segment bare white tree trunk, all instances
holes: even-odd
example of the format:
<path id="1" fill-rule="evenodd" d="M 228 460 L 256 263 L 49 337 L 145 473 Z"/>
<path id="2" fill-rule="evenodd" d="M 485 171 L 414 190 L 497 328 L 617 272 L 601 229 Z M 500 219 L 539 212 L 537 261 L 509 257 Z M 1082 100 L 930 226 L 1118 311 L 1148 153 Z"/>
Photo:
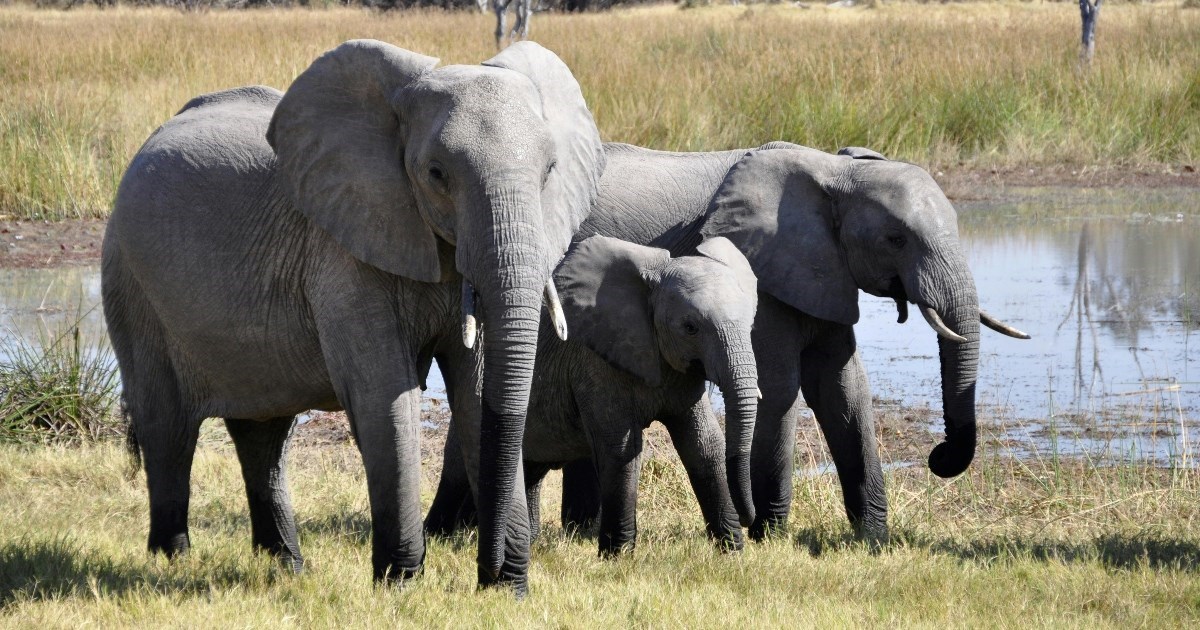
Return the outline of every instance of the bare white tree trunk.
<path id="1" fill-rule="evenodd" d="M 1095 30 L 1102 0 L 1079 0 L 1082 23 L 1082 32 L 1080 57 L 1081 63 L 1084 67 L 1090 66 L 1095 50 Z"/>

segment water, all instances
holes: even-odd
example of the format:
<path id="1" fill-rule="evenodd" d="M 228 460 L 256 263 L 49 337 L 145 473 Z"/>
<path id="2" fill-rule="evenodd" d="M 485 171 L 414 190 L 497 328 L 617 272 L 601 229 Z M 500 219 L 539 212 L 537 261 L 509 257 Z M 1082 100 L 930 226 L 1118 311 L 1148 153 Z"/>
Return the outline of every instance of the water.
<path id="1" fill-rule="evenodd" d="M 1028 456 L 1053 445 L 1060 453 L 1110 451 L 1170 461 L 1191 449 L 1185 432 L 1200 438 L 1200 224 L 1200 197 L 1191 191 L 1092 191 L 1026 190 L 999 202 L 957 201 L 962 239 L 984 309 L 1034 337 L 1024 342 L 983 330 L 978 391 L 982 419 L 1000 425 L 1015 454 Z M 930 431 L 940 433 L 940 398 L 936 337 L 915 311 L 907 324 L 898 326 L 893 302 L 862 295 L 862 322 L 855 328 L 875 397 L 884 405 L 929 406 L 933 411 Z M 0 269 L 0 327 L 8 337 L 19 334 L 31 340 L 80 320 L 83 336 L 94 341 L 103 335 L 97 267 L 38 270 Z M 445 384 L 435 365 L 428 379 L 427 406 L 445 407 Z"/>

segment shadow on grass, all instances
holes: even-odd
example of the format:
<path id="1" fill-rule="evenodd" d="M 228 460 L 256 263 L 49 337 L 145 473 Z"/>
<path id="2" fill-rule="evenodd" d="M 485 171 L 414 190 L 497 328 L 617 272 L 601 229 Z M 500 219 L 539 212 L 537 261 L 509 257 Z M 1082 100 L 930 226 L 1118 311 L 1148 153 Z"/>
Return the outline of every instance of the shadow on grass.
<path id="1" fill-rule="evenodd" d="M 40 601 L 79 597 L 93 598 L 103 595 L 118 595 L 135 591 L 199 595 L 209 592 L 212 588 L 244 584 L 249 576 L 241 567 L 219 564 L 205 567 L 204 572 L 160 570 L 152 564 L 133 561 L 117 561 L 83 549 L 65 537 L 51 540 L 23 540 L 0 545 L 0 611 L 17 601 Z"/>
<path id="2" fill-rule="evenodd" d="M 1097 562 L 1111 569 L 1131 569 L 1146 567 L 1157 570 L 1178 570 L 1200 573 L 1200 545 L 1193 541 L 1158 537 L 1108 534 L 1077 541 L 1052 541 L 1005 537 L 987 540 L 963 541 L 936 538 L 906 530 L 893 530 L 890 542 L 885 547 L 906 547 L 924 549 L 933 554 L 946 555 L 981 564 L 1007 559 L 1029 559 L 1070 563 Z M 870 543 L 858 540 L 848 531 L 837 532 L 824 529 L 804 529 L 794 536 L 795 545 L 815 556 L 841 549 L 870 547 Z"/>

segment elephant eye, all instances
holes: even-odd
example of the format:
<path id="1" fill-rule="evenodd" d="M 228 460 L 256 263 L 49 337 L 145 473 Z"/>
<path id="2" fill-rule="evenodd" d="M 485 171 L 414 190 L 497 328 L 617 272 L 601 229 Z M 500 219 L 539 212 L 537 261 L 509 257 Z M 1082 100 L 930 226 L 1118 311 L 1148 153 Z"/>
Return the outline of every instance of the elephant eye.
<path id="1" fill-rule="evenodd" d="M 431 165 L 429 168 L 429 174 L 432 179 L 439 182 L 444 181 L 445 175 L 440 166 L 436 165 Z"/>
<path id="2" fill-rule="evenodd" d="M 543 176 L 543 180 L 542 184 L 543 188 L 544 188 L 549 179 L 550 175 L 556 166 L 556 162 L 551 161 L 548 165 L 546 170 Z"/>
<path id="3" fill-rule="evenodd" d="M 903 248 L 906 244 L 906 238 L 902 235 L 893 235 L 886 238 L 891 246 L 897 249 Z"/>
<path id="4" fill-rule="evenodd" d="M 685 321 L 683 324 L 683 330 L 686 335 L 691 336 L 698 334 L 699 330 L 698 326 L 694 323 L 690 321 Z"/>

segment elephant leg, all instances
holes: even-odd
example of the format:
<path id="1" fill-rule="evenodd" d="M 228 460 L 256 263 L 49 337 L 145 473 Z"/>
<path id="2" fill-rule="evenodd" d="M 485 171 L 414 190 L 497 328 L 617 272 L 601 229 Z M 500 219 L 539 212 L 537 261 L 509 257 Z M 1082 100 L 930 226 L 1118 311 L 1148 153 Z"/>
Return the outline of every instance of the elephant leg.
<path id="1" fill-rule="evenodd" d="M 802 375 L 801 384 L 805 399 L 814 413 L 827 442 L 839 476 L 846 512 L 857 536 L 873 542 L 886 542 L 888 537 L 887 518 L 887 501 L 883 481 L 882 467 L 878 456 L 868 380 L 857 351 L 852 327 L 839 325 L 834 333 L 823 336 L 802 353 Z"/>
<path id="2" fill-rule="evenodd" d="M 446 381 L 452 416 L 451 431 L 455 433 L 452 439 L 458 443 L 460 457 L 465 466 L 471 494 L 472 515 L 478 503 L 479 491 L 482 484 L 494 484 L 495 480 L 479 478 L 482 404 L 477 384 L 482 380 L 482 360 L 480 355 L 463 347 L 458 336 L 454 335 L 437 355 L 438 364 Z M 507 522 L 504 557 L 499 576 L 495 581 L 480 574 L 480 584 L 504 583 L 510 585 L 520 597 L 527 591 L 530 525 L 525 493 L 524 472 L 523 466 L 518 466 Z"/>
<path id="3" fill-rule="evenodd" d="M 793 496 L 794 456 L 798 407 L 800 394 L 799 339 L 797 321 L 787 313 L 789 309 L 764 294 L 760 294 L 760 303 L 753 333 L 753 339 L 758 365 L 759 387 L 763 397 L 759 402 L 751 455 L 751 480 L 753 500 L 755 505 L 755 519 L 749 530 L 750 538 L 760 541 L 772 531 L 785 532 Z"/>
<path id="4" fill-rule="evenodd" d="M 636 512 L 638 481 L 641 464 L 642 435 L 640 430 L 632 429 L 620 435 L 609 435 L 593 443 L 593 458 L 598 464 L 599 481 L 601 490 L 601 512 L 598 536 L 599 542 L 599 555 L 606 558 L 615 556 L 635 546 L 637 533 Z"/>
<path id="5" fill-rule="evenodd" d="M 475 505 L 466 466 L 456 431 L 451 428 L 448 433 L 443 455 L 443 465 L 442 472 L 433 502 L 426 516 L 424 526 L 426 535 L 449 536 L 458 531 L 473 527 L 475 523 Z"/>
<path id="6" fill-rule="evenodd" d="M 550 468 L 547 464 L 525 461 L 524 467 L 526 494 L 530 525 L 530 541 L 536 541 L 540 534 L 541 515 L 540 510 L 540 495 L 542 483 Z"/>
<path id="7" fill-rule="evenodd" d="M 600 488 L 595 465 L 589 457 L 570 462 L 564 466 L 562 476 L 562 490 L 561 517 L 564 530 L 577 533 L 592 532 L 600 516 Z"/>
<path id="8" fill-rule="evenodd" d="M 286 472 L 286 457 L 295 419 L 291 417 L 277 417 L 265 421 L 228 418 L 224 422 L 234 443 L 246 488 L 251 520 L 253 546 L 280 559 L 285 566 L 298 573 L 302 570 L 304 562 L 299 547 L 294 514 L 289 494 Z"/>
<path id="9" fill-rule="evenodd" d="M 373 574 L 376 581 L 401 583 L 418 575 L 422 570 L 425 553 L 419 489 L 420 479 L 420 394 L 417 370 L 415 365 L 416 353 L 397 350 L 383 355 L 393 357 L 396 364 L 368 375 L 362 370 L 332 370 L 337 374 L 354 374 L 356 379 L 338 388 L 339 398 L 346 409 L 352 431 L 364 462 L 372 521 L 372 556 Z"/>
<path id="10" fill-rule="evenodd" d="M 664 423 L 685 468 L 704 517 L 708 534 L 726 550 L 741 550 L 744 543 L 738 514 L 732 501 L 726 474 L 724 434 L 714 415 L 708 397 L 703 397 L 684 418 L 669 417 Z"/>
<path id="11" fill-rule="evenodd" d="M 190 550 L 190 539 L 188 527 L 188 515 L 190 496 L 190 475 L 201 421 L 186 418 L 174 405 L 169 405 L 170 410 L 166 409 L 139 418 L 140 413 L 132 412 L 137 441 L 141 448 L 149 493 L 150 521 L 148 548 L 150 552 L 161 552 L 171 558 Z"/>

